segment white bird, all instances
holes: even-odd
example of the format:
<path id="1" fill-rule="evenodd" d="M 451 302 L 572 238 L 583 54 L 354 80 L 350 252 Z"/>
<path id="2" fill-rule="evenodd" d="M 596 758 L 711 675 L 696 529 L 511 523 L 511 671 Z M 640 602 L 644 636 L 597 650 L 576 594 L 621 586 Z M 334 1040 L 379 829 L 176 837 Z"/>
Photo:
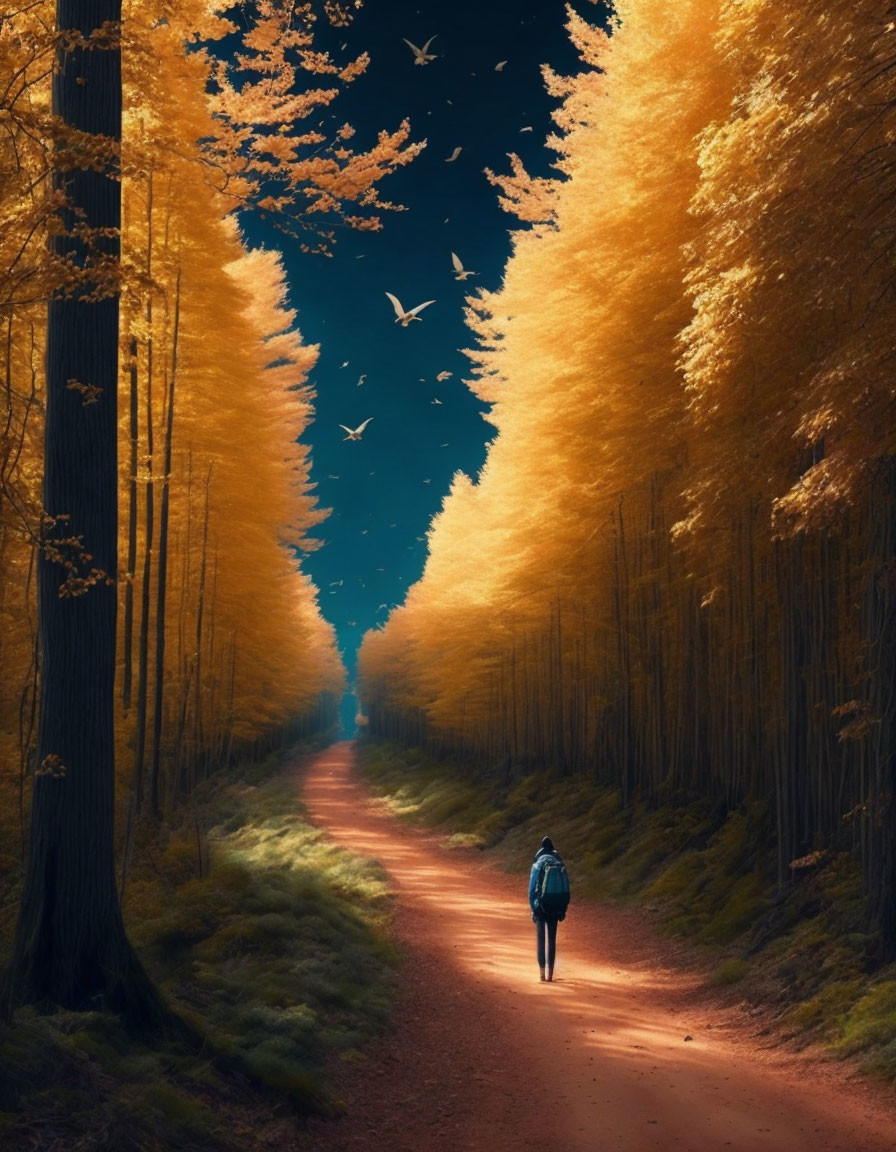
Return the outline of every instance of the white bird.
<path id="1" fill-rule="evenodd" d="M 401 323 L 402 326 L 407 327 L 410 322 L 416 320 L 420 320 L 418 313 L 431 304 L 435 302 L 435 300 L 426 301 L 407 311 L 403 307 L 399 300 L 390 292 L 386 291 L 385 293 L 391 302 L 396 314 L 396 318 L 395 323 Z"/>
<path id="2" fill-rule="evenodd" d="M 349 365 L 349 361 L 347 360 L 342 363 L 340 367 L 343 368 L 347 367 Z"/>
<path id="3" fill-rule="evenodd" d="M 508 61 L 504 60 L 497 63 L 494 70 L 497 72 L 501 72 L 504 68 Z"/>
<path id="4" fill-rule="evenodd" d="M 462 151 L 462 146 L 458 146 L 453 149 L 452 154 L 444 161 L 447 163 L 454 162 L 458 158 Z"/>
<path id="5" fill-rule="evenodd" d="M 530 126 L 525 126 L 520 129 L 520 133 L 532 132 L 534 129 Z"/>
<path id="6" fill-rule="evenodd" d="M 355 440 L 360 441 L 364 430 L 373 418 L 368 418 L 354 430 L 342 424 L 338 425 L 349 434 L 344 438 L 343 442 L 350 440 Z"/>
<path id="7" fill-rule="evenodd" d="M 357 382 L 358 387 L 362 386 L 366 379 L 367 373 L 360 375 Z"/>
<path id="8" fill-rule="evenodd" d="M 387 604 L 383 603 L 378 606 L 377 611 L 384 610 L 388 610 L 388 608 Z"/>
<path id="9" fill-rule="evenodd" d="M 337 474 L 328 474 L 328 478 L 333 480 L 337 480 L 341 477 Z"/>
<path id="10" fill-rule="evenodd" d="M 452 377 L 452 372 L 444 370 L 435 375 L 438 382 L 442 382 Z"/>
<path id="11" fill-rule="evenodd" d="M 428 478 L 421 481 L 425 484 L 429 484 L 431 483 L 431 479 Z"/>
<path id="12" fill-rule="evenodd" d="M 423 66 L 437 57 L 433 54 L 428 54 L 428 50 L 430 45 L 436 37 L 434 34 L 425 44 L 422 49 L 417 46 L 407 39 L 402 38 L 411 50 L 414 55 L 414 65 Z"/>
<path id="13" fill-rule="evenodd" d="M 330 586 L 343 586 L 344 578 L 330 582 Z"/>
<path id="14" fill-rule="evenodd" d="M 469 270 L 465 270 L 460 259 L 455 252 L 451 252 L 451 258 L 455 273 L 455 279 L 458 281 L 463 281 L 469 277 L 478 274 Z"/>
<path id="15" fill-rule="evenodd" d="M 431 402 L 431 404 L 436 405 L 442 405 L 443 402 L 437 398 L 434 398 Z"/>

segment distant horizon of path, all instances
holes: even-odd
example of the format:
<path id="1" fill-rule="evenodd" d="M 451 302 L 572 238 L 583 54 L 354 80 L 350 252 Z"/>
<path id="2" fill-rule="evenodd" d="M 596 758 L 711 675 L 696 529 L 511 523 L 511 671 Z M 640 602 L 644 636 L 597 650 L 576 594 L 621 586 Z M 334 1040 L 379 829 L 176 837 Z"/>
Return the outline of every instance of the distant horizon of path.
<path id="1" fill-rule="evenodd" d="M 669 965 L 670 944 L 656 936 L 641 914 L 575 899 L 559 931 L 556 982 L 539 983 L 533 927 L 526 902 L 526 877 L 502 874 L 476 849 L 446 849 L 434 834 L 411 828 L 394 817 L 357 774 L 354 742 L 343 740 L 296 768 L 297 785 L 311 821 L 352 852 L 382 865 L 396 894 L 394 928 L 403 959 L 393 1029 L 366 1050 L 364 1059 L 342 1069 L 337 1089 L 347 1108 L 343 1118 L 311 1121 L 311 1148 L 339 1152 L 681 1152 L 892 1152 L 896 1147 L 896 1101 L 840 1064 L 760 1046 L 733 1012 L 699 988 L 699 976 Z"/>

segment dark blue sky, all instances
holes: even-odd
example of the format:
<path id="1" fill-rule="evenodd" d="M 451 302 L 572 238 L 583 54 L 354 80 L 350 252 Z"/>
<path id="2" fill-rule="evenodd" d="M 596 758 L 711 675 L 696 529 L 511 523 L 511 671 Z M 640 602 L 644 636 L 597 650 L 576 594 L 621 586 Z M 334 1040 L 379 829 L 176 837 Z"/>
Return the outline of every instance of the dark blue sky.
<path id="1" fill-rule="evenodd" d="M 372 57 L 370 68 L 333 106 L 333 119 L 356 126 L 356 146 L 371 144 L 380 128 L 392 129 L 409 116 L 415 139 L 429 142 L 418 160 L 382 184 L 384 197 L 404 203 L 407 212 L 385 214 L 381 233 L 342 233 L 332 259 L 301 255 L 280 233 L 264 234 L 262 222 L 252 221 L 249 239 L 283 249 L 298 323 L 307 342 L 321 344 L 320 360 L 310 379 L 316 391 L 316 419 L 304 438 L 311 444 L 318 502 L 333 512 L 316 533 L 326 544 L 303 562 L 320 589 L 322 612 L 336 627 L 346 663 L 351 670 L 363 632 L 381 622 L 421 573 L 426 557 L 425 535 L 457 469 L 476 476 L 493 428 L 480 417 L 483 407 L 462 384 L 470 362 L 458 351 L 471 343 L 463 318 L 463 294 L 475 285 L 498 288 L 509 251 L 508 233 L 515 221 L 501 210 L 482 169 L 509 170 L 506 154 L 516 150 L 531 173 L 548 174 L 553 154 L 544 147 L 552 104 L 544 90 L 539 66 L 546 61 L 563 74 L 579 65 L 564 28 L 565 12 L 562 0 L 407 0 L 368 0 L 351 27 L 327 32 L 327 44 L 341 60 L 366 49 Z M 437 301 L 406 329 L 396 324 L 385 290 L 398 296 L 406 308 L 433 297 Z M 417 67 L 402 36 L 421 46 L 432 36 L 436 61 Z M 478 275 L 464 284 L 454 280 L 450 259 L 452 249 Z M 340 423 L 353 427 L 373 416 L 361 442 L 344 442 Z M 602 10 L 583 3 L 583 14 L 597 21 Z M 455 163 L 444 162 L 457 145 L 464 149 Z M 434 380 L 440 370 L 454 373 L 445 383 Z"/>

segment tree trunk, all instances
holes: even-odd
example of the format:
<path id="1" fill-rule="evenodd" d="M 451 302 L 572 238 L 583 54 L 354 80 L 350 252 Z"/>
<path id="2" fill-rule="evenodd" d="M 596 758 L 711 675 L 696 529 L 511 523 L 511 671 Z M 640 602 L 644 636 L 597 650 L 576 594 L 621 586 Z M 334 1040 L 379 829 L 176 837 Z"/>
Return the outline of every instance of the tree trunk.
<path id="1" fill-rule="evenodd" d="M 109 1006 L 135 1021 L 158 1015 L 159 1002 L 126 938 L 115 883 L 113 842 L 115 637 L 117 597 L 117 404 L 118 298 L 114 287 L 101 286 L 93 265 L 118 261 L 121 190 L 114 165 L 104 171 L 87 168 L 55 172 L 56 184 L 66 191 L 65 232 L 52 238 L 56 253 L 84 270 L 84 279 L 70 295 L 53 297 L 48 308 L 47 391 L 44 504 L 50 518 L 38 578 L 42 686 L 29 853 L 8 988 L 8 1007 L 20 1002 L 55 1004 L 74 1010 Z M 67 125 L 91 134 L 119 139 L 121 118 L 120 50 L 117 45 L 64 52 L 53 80 L 53 109 Z M 57 23 L 60 30 L 75 29 L 87 38 L 106 22 L 120 22 L 120 0 L 57 0 Z M 98 231 L 85 243 L 84 228 Z M 64 543 L 77 536 L 80 545 Z"/>
<path id="2" fill-rule="evenodd" d="M 157 585 L 153 730 L 153 751 L 150 786 L 150 806 L 152 815 L 157 818 L 161 815 L 160 792 L 160 775 L 164 693 L 166 604 L 167 581 L 168 534 L 174 403 L 176 387 L 180 307 L 180 270 L 178 270 L 176 285 L 171 375 L 166 398 L 166 416 L 160 513 Z"/>
<path id="3" fill-rule="evenodd" d="M 141 606 L 138 645 L 138 668 L 135 755 L 133 783 L 137 814 L 142 813 L 143 807 L 147 725 L 149 620 L 151 600 L 151 579 L 154 543 L 154 433 L 153 410 L 153 354 L 154 350 L 152 281 L 153 209 L 153 174 L 150 170 L 147 197 L 147 276 L 149 283 L 146 306 L 147 337 L 146 388 L 146 460 L 144 549 L 141 588 Z"/>
<path id="4" fill-rule="evenodd" d="M 138 494 L 137 471 L 138 467 L 139 403 L 137 356 L 138 348 L 136 337 L 129 340 L 129 431 L 130 445 L 128 499 L 128 549 L 126 567 L 123 674 L 122 687 L 122 700 L 125 713 L 130 709 L 132 696 L 133 633 L 134 584 L 137 552 L 137 512 Z"/>

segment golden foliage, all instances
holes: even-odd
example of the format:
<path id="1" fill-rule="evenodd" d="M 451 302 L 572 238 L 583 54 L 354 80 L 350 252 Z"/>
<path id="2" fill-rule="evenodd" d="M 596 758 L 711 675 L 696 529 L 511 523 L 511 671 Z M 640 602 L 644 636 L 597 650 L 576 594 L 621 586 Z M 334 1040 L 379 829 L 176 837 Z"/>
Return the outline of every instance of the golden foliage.
<path id="1" fill-rule="evenodd" d="M 313 6 L 259 3 L 234 64 L 214 57 L 215 44 L 238 29 L 205 0 L 125 2 L 122 29 L 124 110 L 121 155 L 108 141 L 64 131 L 50 114 L 50 83 L 55 49 L 53 4 L 40 0 L 0 20 L 0 288 L 4 378 L 0 419 L 0 649 L 5 675 L 0 691 L 0 787 L 7 810 L 25 812 L 27 770 L 33 758 L 37 695 L 35 557 L 44 521 L 40 503 L 45 306 L 50 293 L 83 288 L 81 274 L 48 255 L 47 237 L 65 226 L 64 201 L 52 185 L 50 162 L 103 167 L 120 162 L 124 188 L 121 266 L 103 264 L 102 235 L 90 274 L 91 291 L 121 293 L 120 514 L 120 652 L 122 702 L 117 767 L 123 783 L 157 768 L 163 806 L 241 749 L 262 752 L 278 732 L 308 730 L 329 721 L 344 675 L 332 630 L 319 612 L 316 590 L 301 569 L 299 556 L 316 546 L 312 530 L 323 518 L 310 484 L 308 448 L 297 441 L 313 416 L 313 394 L 306 381 L 317 351 L 303 343 L 287 300 L 282 264 L 276 252 L 246 250 L 232 214 L 235 207 L 260 204 L 309 237 L 308 247 L 325 248 L 334 226 L 378 227 L 380 179 L 418 154 L 405 123 L 364 149 L 351 149 L 352 126 L 339 124 L 328 136 L 306 127 L 366 66 L 365 56 L 338 67 L 316 47 Z M 106 573 L 80 571 L 90 558 L 90 542 L 74 536 L 63 544 L 60 562 L 79 561 L 65 594 L 91 594 L 77 581 L 111 579 Z M 324 17 L 344 25 L 357 5 L 326 3 Z M 98 398 L 90 380 L 68 382 L 87 404 Z M 154 680 L 162 677 L 160 724 L 153 717 Z"/>
<path id="2" fill-rule="evenodd" d="M 327 252 L 339 226 L 374 230 L 380 227 L 379 211 L 398 208 L 380 197 L 377 184 L 392 171 L 413 161 L 425 144 L 409 144 L 410 124 L 406 119 L 392 132 L 382 132 L 372 149 L 355 152 L 345 144 L 354 132 L 347 125 L 325 130 L 326 118 L 311 127 L 308 118 L 329 108 L 341 89 L 364 73 L 370 60 L 364 53 L 345 66 L 336 64 L 328 53 L 314 47 L 315 14 L 310 5 L 299 7 L 270 0 L 256 0 L 251 23 L 241 36 L 241 50 L 213 60 L 207 53 L 213 85 L 210 105 L 213 116 L 203 140 L 203 150 L 212 172 L 220 174 L 215 187 L 237 207 L 258 206 L 282 229 L 294 237 L 308 234 L 307 251 Z M 339 26 L 351 19 L 346 5 L 328 5 L 327 17 Z M 319 87 L 304 83 L 305 75 L 329 78 Z"/>
<path id="3" fill-rule="evenodd" d="M 878 913 L 886 897 L 892 743 L 896 674 L 889 638 L 896 620 L 893 337 L 893 179 L 896 172 L 896 25 L 889 0 L 808 6 L 787 0 L 620 0 L 610 37 L 572 15 L 569 29 L 587 67 L 571 79 L 544 74 L 550 91 L 559 97 L 556 180 L 531 180 L 515 157 L 499 185 L 522 221 L 501 289 L 468 296 L 474 394 L 489 402 L 498 433 L 476 482 L 458 476 L 432 526 L 425 574 L 382 630 L 367 635 L 361 652 L 362 706 L 373 732 L 470 753 L 520 773 L 531 762 L 590 772 L 620 787 L 624 800 L 686 788 L 732 804 L 747 796 L 769 797 L 778 835 L 779 869 L 840 830 L 842 812 L 859 801 L 868 815 L 860 846 Z"/>

